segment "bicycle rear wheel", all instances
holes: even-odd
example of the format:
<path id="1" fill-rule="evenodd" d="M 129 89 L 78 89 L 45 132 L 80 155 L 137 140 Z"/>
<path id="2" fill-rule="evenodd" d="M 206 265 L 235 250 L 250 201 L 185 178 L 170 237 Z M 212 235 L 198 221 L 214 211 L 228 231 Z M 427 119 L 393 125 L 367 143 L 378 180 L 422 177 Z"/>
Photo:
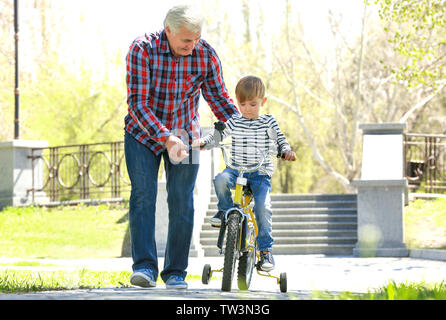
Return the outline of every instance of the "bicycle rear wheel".
<path id="1" fill-rule="evenodd" d="M 233 214 L 229 213 L 228 217 L 227 226 L 226 225 L 227 230 L 226 243 L 224 257 L 224 264 L 222 282 L 222 291 L 230 291 L 231 289 L 233 276 L 235 269 L 237 249 L 238 239 L 239 241 L 240 221 L 240 216 L 238 212 Z"/>

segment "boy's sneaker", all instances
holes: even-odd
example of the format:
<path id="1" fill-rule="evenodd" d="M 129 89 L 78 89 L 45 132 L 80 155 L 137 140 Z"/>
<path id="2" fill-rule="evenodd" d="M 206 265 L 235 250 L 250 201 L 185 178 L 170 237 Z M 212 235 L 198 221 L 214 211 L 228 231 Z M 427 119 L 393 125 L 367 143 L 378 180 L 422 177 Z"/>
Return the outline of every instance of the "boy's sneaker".
<path id="1" fill-rule="evenodd" d="M 131 284 L 136 286 L 148 288 L 149 287 L 154 287 L 156 286 L 156 282 L 153 275 L 152 271 L 148 269 L 140 269 L 134 271 L 130 278 L 130 282 Z"/>
<path id="2" fill-rule="evenodd" d="M 260 256 L 260 266 L 261 270 L 268 272 L 274 269 L 275 265 L 274 259 L 271 252 L 269 251 L 261 251 Z"/>
<path id="3" fill-rule="evenodd" d="M 224 212 L 222 211 L 218 211 L 211 219 L 210 217 L 210 222 L 212 227 L 220 228 L 219 227 L 221 226 L 221 222 Z"/>
<path id="4" fill-rule="evenodd" d="M 166 288 L 169 289 L 187 289 L 188 285 L 187 284 L 181 276 L 175 275 L 171 275 L 166 282 Z"/>

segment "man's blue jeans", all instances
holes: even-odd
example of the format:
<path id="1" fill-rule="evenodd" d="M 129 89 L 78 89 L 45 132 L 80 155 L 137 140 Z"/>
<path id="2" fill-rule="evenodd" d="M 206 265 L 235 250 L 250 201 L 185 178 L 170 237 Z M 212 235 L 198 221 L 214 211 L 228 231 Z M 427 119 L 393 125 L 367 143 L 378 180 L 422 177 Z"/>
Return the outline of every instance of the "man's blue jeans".
<path id="1" fill-rule="evenodd" d="M 199 165 L 195 164 L 172 164 L 166 151 L 157 156 L 148 148 L 126 133 L 125 138 L 125 153 L 127 169 L 131 182 L 131 193 L 129 207 L 129 221 L 131 245 L 133 263 L 132 270 L 145 269 L 151 269 L 156 280 L 158 276 L 158 266 L 155 236 L 155 217 L 158 182 L 158 174 L 161 158 L 163 156 L 166 176 L 167 199 L 169 212 L 168 236 L 166 246 L 164 268 L 161 273 L 161 277 L 164 282 L 172 275 L 178 275 L 185 278 L 187 273 L 188 260 L 194 220 L 194 214 L 193 193 Z"/>
<path id="2" fill-rule="evenodd" d="M 274 242 L 272 235 L 272 221 L 271 198 L 270 194 L 271 188 L 270 177 L 267 175 L 260 175 L 258 171 L 250 173 L 245 173 L 244 177 L 248 179 L 248 183 L 250 186 L 254 196 L 254 211 L 259 231 L 257 238 L 258 246 L 260 251 L 272 251 L 273 242 Z M 214 180 L 214 185 L 218 200 L 217 206 L 219 211 L 223 211 L 225 212 L 233 206 L 233 203 L 231 189 L 235 188 L 236 180 L 238 173 L 237 171 L 229 168 L 226 168 L 225 170 L 217 175 Z"/>

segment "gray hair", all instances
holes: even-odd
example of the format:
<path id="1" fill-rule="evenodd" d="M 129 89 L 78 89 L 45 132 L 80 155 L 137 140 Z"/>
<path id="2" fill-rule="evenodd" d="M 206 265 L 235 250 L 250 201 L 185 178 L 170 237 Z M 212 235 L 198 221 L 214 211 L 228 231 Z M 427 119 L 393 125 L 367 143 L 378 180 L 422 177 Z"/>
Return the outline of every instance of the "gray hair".
<path id="1" fill-rule="evenodd" d="M 183 26 L 190 31 L 196 33 L 201 31 L 204 22 L 204 18 L 201 12 L 194 7 L 187 5 L 179 5 L 170 9 L 167 14 L 164 21 L 164 28 L 169 27 L 172 33 L 176 34 L 179 30 L 181 26 Z"/>

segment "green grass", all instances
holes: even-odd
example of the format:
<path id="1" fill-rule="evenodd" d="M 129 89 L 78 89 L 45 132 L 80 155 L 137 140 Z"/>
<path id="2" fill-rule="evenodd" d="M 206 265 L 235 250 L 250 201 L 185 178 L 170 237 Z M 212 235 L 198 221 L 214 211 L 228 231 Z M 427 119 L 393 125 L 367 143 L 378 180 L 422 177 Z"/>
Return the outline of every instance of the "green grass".
<path id="1" fill-rule="evenodd" d="M 446 249 L 446 198 L 438 198 L 431 200 L 426 200 L 418 199 L 410 203 L 404 210 L 404 233 L 405 242 L 409 248 L 419 248 L 442 249 Z"/>
<path id="2" fill-rule="evenodd" d="M 387 285 L 373 292 L 359 293 L 343 292 L 337 295 L 334 295 L 327 292 L 313 292 L 313 299 L 330 300 L 446 300 L 446 282 L 436 283 L 401 283 L 389 282 Z"/>
<path id="3" fill-rule="evenodd" d="M 41 271 L 37 272 L 29 270 L 5 270 L 0 272 L 0 293 L 17 293 L 47 291 L 104 288 L 110 287 L 117 288 L 125 288 L 129 287 L 130 271 L 120 271 L 112 272 L 94 271 L 84 269 L 75 271 Z M 446 300 L 446 282 L 434 284 L 422 283 L 401 283 L 389 282 L 389 284 L 373 292 L 363 293 L 359 293 L 343 292 L 339 294 L 332 294 L 328 292 L 316 291 L 312 292 L 312 299 L 319 300 Z M 200 280 L 202 277 L 195 275 L 188 275 L 185 280 Z M 162 281 L 159 277 L 156 284 L 160 285 Z M 293 298 L 293 294 L 289 293 L 290 297 Z"/>
<path id="4" fill-rule="evenodd" d="M 33 291 L 68 290 L 73 289 L 87 289 L 111 287 L 124 287 L 128 286 L 128 282 L 130 275 L 130 271 L 112 272 L 103 272 L 83 269 L 76 271 L 46 271 L 18 270 L 5 270 L 0 272 L 0 292 L 5 293 L 17 293 Z"/>
<path id="5" fill-rule="evenodd" d="M 7 208 L 0 212 L 0 257 L 41 258 L 67 259 L 84 258 L 104 258 L 121 256 L 121 250 L 128 225 L 127 221 L 128 207 L 124 205 L 100 205 L 96 206 L 71 206 L 52 208 L 29 207 L 23 208 Z"/>
<path id="6" fill-rule="evenodd" d="M 0 257 L 29 259 L 38 258 L 65 259 L 88 258 L 107 258 L 120 256 L 124 240 L 128 231 L 128 205 L 71 206 L 52 208 L 29 207 L 23 208 L 7 208 L 0 212 Z M 67 271 L 63 270 L 51 271 L 13 270 L 15 266 L 43 267 L 51 265 L 30 261 L 24 261 L 3 265 L 9 268 L 0 272 L 0 292 L 6 293 L 86 288 L 125 287 L 129 286 L 130 271 L 110 272 L 83 270 Z M 428 248 L 446 248 L 440 246 L 446 238 L 446 199 L 416 200 L 405 208 L 404 219 L 405 240 L 409 247 Z M 313 299 L 372 300 L 412 300 L 437 299 L 446 300 L 446 283 L 432 284 L 420 283 L 398 284 L 392 282 L 376 291 L 362 294 L 343 292 L 338 295 L 331 295 L 326 292 L 313 292 Z M 200 280 L 202 275 L 188 275 L 187 280 Z"/>
<path id="7" fill-rule="evenodd" d="M 0 263 L 0 266 L 10 266 L 29 267 L 51 267 L 56 266 L 58 265 L 48 263 L 44 263 L 36 261 L 17 261 L 19 262 L 9 263 Z"/>
<path id="8" fill-rule="evenodd" d="M 0 212 L 0 257 L 39 258 L 69 259 L 82 258 L 97 258 L 120 257 L 128 226 L 127 216 L 128 212 L 128 206 L 124 204 L 119 205 L 108 205 L 88 206 L 82 205 L 51 208 L 30 207 L 20 208 L 7 208 Z M 404 222 L 405 241 L 409 248 L 446 248 L 446 199 L 439 199 L 433 200 L 418 200 L 411 202 L 409 206 L 405 207 Z"/>
<path id="9" fill-rule="evenodd" d="M 95 271 L 84 269 L 69 271 L 60 270 L 54 271 L 42 271 L 6 269 L 0 272 L 0 293 L 19 293 L 28 292 L 49 291 L 64 290 L 83 289 L 106 288 L 110 287 L 117 288 L 125 288 L 131 286 L 129 281 L 131 273 L 130 271 Z M 186 281 L 195 280 L 201 280 L 201 276 L 193 275 L 186 275 Z M 163 283 L 159 276 L 157 280 L 157 286 Z"/>

